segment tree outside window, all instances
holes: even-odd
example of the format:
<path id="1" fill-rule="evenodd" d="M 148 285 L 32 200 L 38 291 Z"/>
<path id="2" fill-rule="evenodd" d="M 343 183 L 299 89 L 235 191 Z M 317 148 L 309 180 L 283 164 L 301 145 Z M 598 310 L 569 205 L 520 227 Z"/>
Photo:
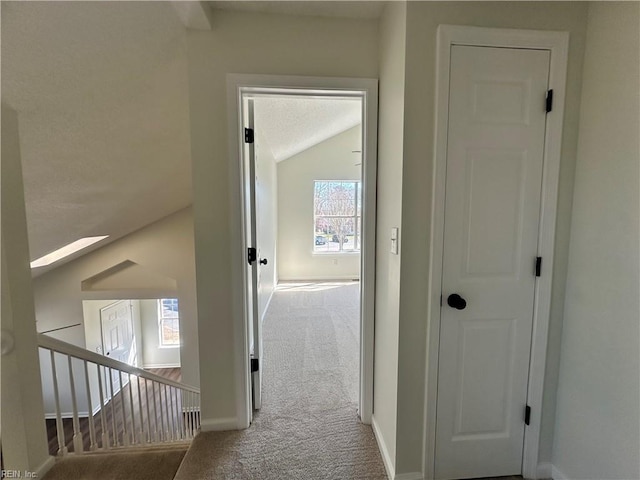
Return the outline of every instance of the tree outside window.
<path id="1" fill-rule="evenodd" d="M 314 253 L 332 253 L 359 252 L 361 248 L 361 181 L 315 181 L 314 192 L 314 224 L 315 228 L 314 241 Z"/>
<path id="2" fill-rule="evenodd" d="M 172 298 L 174 299 L 158 299 L 158 310 L 160 346 L 167 347 L 174 347 L 180 345 L 179 325 L 179 316 L 178 299 Z"/>

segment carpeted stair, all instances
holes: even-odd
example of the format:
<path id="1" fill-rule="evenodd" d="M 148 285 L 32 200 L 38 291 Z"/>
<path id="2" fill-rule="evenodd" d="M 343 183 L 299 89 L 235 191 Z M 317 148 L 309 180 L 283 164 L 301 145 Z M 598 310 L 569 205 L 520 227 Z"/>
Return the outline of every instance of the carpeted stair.
<path id="1" fill-rule="evenodd" d="M 172 480 L 182 461 L 189 446 L 188 443 L 177 444 L 127 450 L 91 453 L 76 455 L 72 454 L 57 460 L 53 468 L 44 476 L 44 480 Z"/>

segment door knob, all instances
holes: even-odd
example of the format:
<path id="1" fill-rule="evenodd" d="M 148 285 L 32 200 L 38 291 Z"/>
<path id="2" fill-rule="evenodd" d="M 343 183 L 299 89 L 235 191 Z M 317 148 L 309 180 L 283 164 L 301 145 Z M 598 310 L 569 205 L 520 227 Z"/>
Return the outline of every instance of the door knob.
<path id="1" fill-rule="evenodd" d="M 268 264 L 268 260 L 266 258 L 264 259 L 260 259 L 259 263 L 263 265 L 267 265 Z"/>
<path id="2" fill-rule="evenodd" d="M 467 304 L 465 299 L 463 298 L 458 294 L 452 294 L 447 297 L 447 302 L 449 306 L 456 309 L 461 310 L 465 309 Z"/>

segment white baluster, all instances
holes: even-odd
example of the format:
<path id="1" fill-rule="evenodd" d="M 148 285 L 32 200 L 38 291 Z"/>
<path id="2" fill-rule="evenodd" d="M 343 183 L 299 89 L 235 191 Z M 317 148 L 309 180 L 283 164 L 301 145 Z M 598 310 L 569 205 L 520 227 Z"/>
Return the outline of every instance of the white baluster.
<path id="1" fill-rule="evenodd" d="M 90 435 L 90 450 L 94 452 L 97 448 L 95 425 L 93 414 L 93 408 L 91 396 L 88 369 L 88 365 L 86 360 L 83 361 L 86 390 L 88 409 L 89 437 Z"/>
<path id="2" fill-rule="evenodd" d="M 72 402 L 73 416 L 73 441 L 74 453 L 80 453 L 84 451 L 83 442 L 83 437 L 80 428 L 78 414 L 75 386 L 75 381 L 73 373 L 72 360 L 71 356 L 67 355 L 69 374 L 70 386 Z"/>
<path id="3" fill-rule="evenodd" d="M 62 421 L 59 394 L 58 381 L 56 369 L 55 356 L 54 351 L 50 349 L 50 355 L 52 371 L 52 375 L 56 408 L 56 424 L 58 443 L 58 455 L 66 455 L 68 452 L 65 439 L 63 422 Z"/>
<path id="4" fill-rule="evenodd" d="M 104 398 L 103 379 L 103 372 L 106 370 L 103 368 L 101 373 L 100 365 L 96 364 L 96 368 L 97 370 L 99 387 L 100 407 L 101 431 L 101 444 L 103 449 L 109 449 L 110 445 L 108 431 L 108 425 L 107 425 L 105 409 L 106 406 Z M 106 384 L 105 387 L 106 390 Z"/>
<path id="5" fill-rule="evenodd" d="M 147 428 L 148 426 L 147 434 L 147 438 L 149 442 L 153 442 L 154 440 L 152 433 L 151 424 L 150 406 L 149 395 L 149 388 L 148 383 L 150 382 L 146 379 L 144 379 L 146 401 L 147 415 Z M 154 439 L 157 441 L 157 438 Z"/>
<path id="6" fill-rule="evenodd" d="M 198 422 L 196 426 L 196 434 L 200 429 L 200 420 L 201 422 L 200 414 L 201 416 L 200 409 L 200 394 L 198 393 L 193 394 L 196 398 L 196 414 L 198 417 Z"/>
<path id="7" fill-rule="evenodd" d="M 131 374 L 128 374 L 129 384 L 129 398 L 130 402 L 131 422 L 131 433 L 132 443 L 135 444 L 136 442 L 135 413 L 133 399 L 133 386 L 131 378 Z"/>
<path id="8" fill-rule="evenodd" d="M 154 406 L 154 410 L 156 422 L 156 441 L 164 440 L 163 433 L 164 435 L 164 421 L 162 416 L 162 412 L 161 391 L 159 386 L 158 388 L 159 399 L 160 407 L 160 415 L 161 427 L 159 431 L 157 426 L 158 416 L 157 408 L 156 391 L 156 383 L 158 382 L 152 381 L 153 388 Z"/>
<path id="9" fill-rule="evenodd" d="M 180 439 L 184 440 L 186 438 L 185 435 L 183 418 L 182 413 L 182 406 L 183 402 L 182 399 L 182 389 L 175 389 L 176 395 L 176 417 L 178 422 Z"/>
<path id="10" fill-rule="evenodd" d="M 143 444 L 147 444 L 147 438 L 144 432 L 144 414 L 142 405 L 141 392 L 140 382 L 140 378 L 138 375 L 137 378 L 138 404 L 140 416 L 140 426 L 138 435 L 139 437 L 139 441 Z"/>
<path id="11" fill-rule="evenodd" d="M 115 402 L 115 398 L 113 382 L 113 373 L 111 368 L 109 366 L 108 370 L 109 374 L 110 396 L 110 401 L 112 415 L 113 441 L 113 445 L 117 447 L 120 445 L 118 436 L 118 432 L 116 426 Z"/>
<path id="12" fill-rule="evenodd" d="M 173 394 L 172 387 L 169 387 L 169 404 L 168 406 L 171 413 L 171 429 L 173 440 L 179 440 L 180 436 L 178 432 L 178 426 L 176 423 L 177 418 L 176 417 L 176 411 L 173 400 Z"/>
<path id="13" fill-rule="evenodd" d="M 125 401 L 124 396 L 125 396 L 122 372 L 123 371 L 119 370 L 118 371 L 120 390 L 120 400 L 122 411 L 123 440 L 123 444 L 126 446 L 130 446 L 130 440 L 127 431 L 127 423 L 125 405 Z"/>
<path id="14" fill-rule="evenodd" d="M 171 426 L 171 420 L 169 417 L 169 399 L 167 396 L 167 384 L 162 384 L 162 390 L 164 393 L 164 406 L 163 410 L 165 415 L 167 418 L 167 435 L 166 437 L 169 441 L 173 439 L 173 434 Z"/>
<path id="15" fill-rule="evenodd" d="M 192 439 L 195 435 L 195 431 L 194 410 L 194 396 L 192 392 L 189 392 L 189 418 L 191 434 Z"/>

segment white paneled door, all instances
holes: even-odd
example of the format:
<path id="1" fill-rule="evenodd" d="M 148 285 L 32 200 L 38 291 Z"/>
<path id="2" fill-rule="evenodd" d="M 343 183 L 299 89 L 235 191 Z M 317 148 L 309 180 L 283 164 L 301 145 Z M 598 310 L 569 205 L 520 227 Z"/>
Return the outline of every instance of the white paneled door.
<path id="1" fill-rule="evenodd" d="M 132 305 L 130 300 L 123 300 L 108 306 L 100 310 L 103 354 L 113 359 L 133 366 L 137 366 L 137 353 L 132 314 Z M 121 379 L 118 371 L 114 369 L 111 372 L 111 378 L 105 375 L 103 379 L 108 399 L 120 390 L 121 386 L 120 383 Z M 123 384 L 128 383 L 128 378 L 123 378 Z"/>
<path id="2" fill-rule="evenodd" d="M 545 108 L 551 55 L 547 50 L 454 46 L 451 51 L 444 246 L 438 385 L 435 474 L 437 479 L 456 479 L 517 475 L 521 473 L 535 285 L 535 266 L 537 257 L 546 116 Z"/>
<path id="3" fill-rule="evenodd" d="M 246 274 L 248 283 L 246 303 L 249 317 L 249 327 L 252 380 L 252 398 L 253 408 L 257 410 L 261 409 L 262 393 L 262 324 L 259 314 L 259 291 L 260 287 L 259 274 L 259 266 L 265 261 L 259 257 L 257 220 L 259 207 L 256 201 L 256 158 L 254 138 L 254 98 L 245 98 L 243 103 L 245 127 L 244 126 L 245 149 L 244 162 L 245 201 L 245 243 L 249 246 L 247 256 Z"/>

